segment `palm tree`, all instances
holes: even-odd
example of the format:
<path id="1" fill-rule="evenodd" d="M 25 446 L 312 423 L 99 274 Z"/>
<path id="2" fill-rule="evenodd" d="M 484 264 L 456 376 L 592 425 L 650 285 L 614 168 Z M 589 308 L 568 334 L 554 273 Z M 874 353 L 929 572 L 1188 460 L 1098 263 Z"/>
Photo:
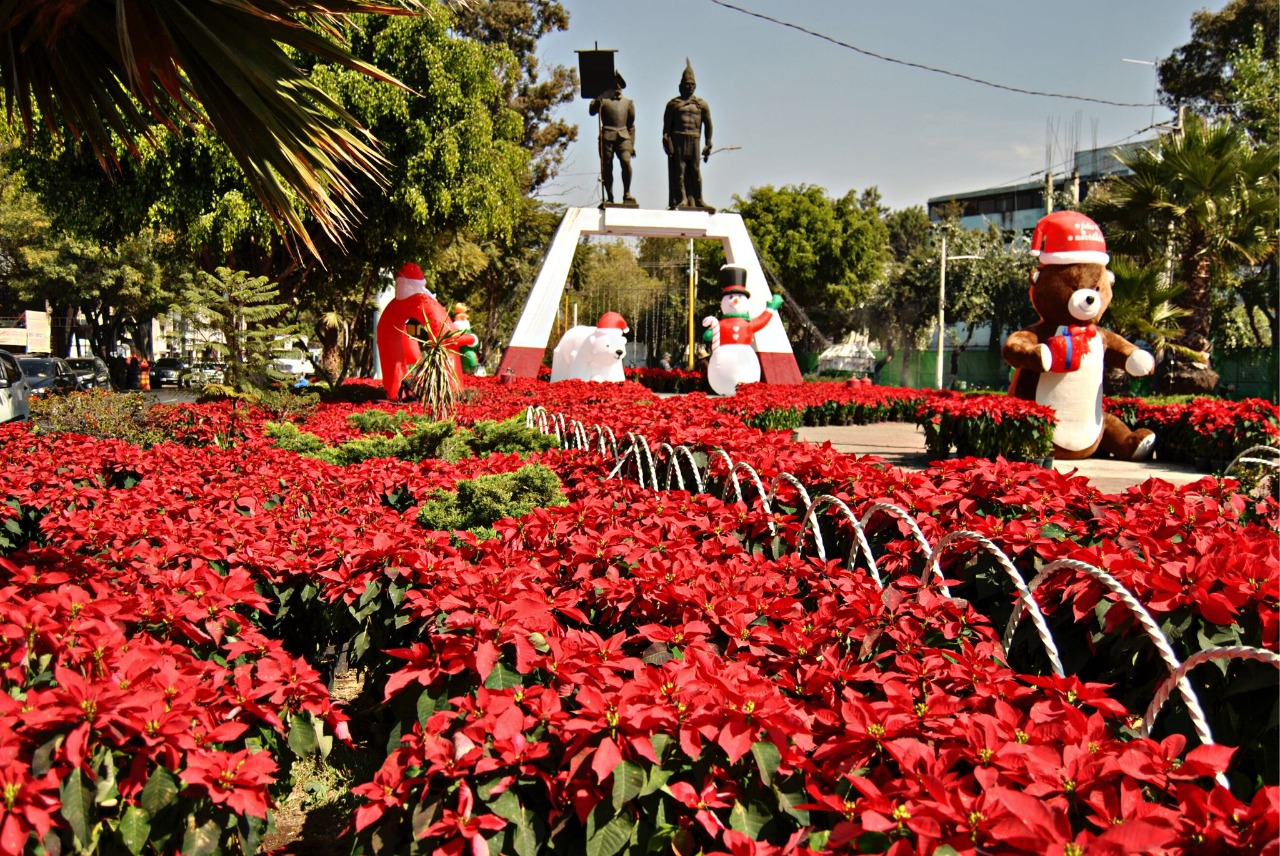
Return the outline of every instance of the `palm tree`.
<path id="1" fill-rule="evenodd" d="M 1175 281 L 1184 287 L 1173 303 L 1187 313 L 1175 344 L 1185 349 L 1162 362 L 1158 383 L 1165 392 L 1210 392 L 1218 381 L 1210 366 L 1210 293 L 1216 281 L 1234 282 L 1237 269 L 1257 264 L 1273 252 L 1276 242 L 1277 193 L 1276 146 L 1252 146 L 1244 134 L 1228 122 L 1212 124 L 1191 116 L 1180 133 L 1165 135 L 1154 145 L 1120 159 L 1134 174 L 1114 178 L 1102 192 L 1089 200 L 1085 210 L 1101 224 L 1112 248 L 1147 263 L 1169 260 Z M 1187 351 L 1204 355 L 1204 360 L 1185 359 Z"/>
<path id="2" fill-rule="evenodd" d="M 207 122 L 227 144 L 255 192 L 276 222 L 294 233 L 314 253 L 300 209 L 309 209 L 326 233 L 339 242 L 358 212 L 350 170 L 377 178 L 385 164 L 374 141 L 334 99 L 309 80 L 287 51 L 296 51 L 343 65 L 394 84 L 395 80 L 349 54 L 342 41 L 342 27 L 349 17 L 358 13 L 405 14 L 424 7 L 421 0 L 396 0 L 396 6 L 370 0 L 0 0 L 0 84 L 11 112 L 17 114 L 30 137 L 37 122 L 50 124 L 89 144 L 104 167 L 116 163 L 120 149 L 136 155 L 157 121 L 170 129 Z"/>
<path id="3" fill-rule="evenodd" d="M 1176 343 L 1183 333 L 1181 323 L 1190 313 L 1174 304 L 1185 289 L 1183 285 L 1170 282 L 1162 263 L 1141 265 L 1126 257 L 1117 255 L 1112 257 L 1109 267 L 1115 278 L 1112 288 L 1112 298 L 1106 313 L 1106 326 L 1127 339 L 1141 343 L 1160 360 L 1169 351 L 1190 361 L 1203 362 L 1206 356 Z M 1107 392 L 1113 396 L 1128 391 L 1130 377 L 1122 368 L 1107 372 Z"/>

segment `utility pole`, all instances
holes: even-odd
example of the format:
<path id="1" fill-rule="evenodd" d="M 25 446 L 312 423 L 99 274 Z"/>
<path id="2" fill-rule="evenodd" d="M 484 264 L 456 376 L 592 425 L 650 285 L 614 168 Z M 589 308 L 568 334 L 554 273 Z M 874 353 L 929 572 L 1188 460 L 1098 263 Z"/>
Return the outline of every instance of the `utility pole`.
<path id="1" fill-rule="evenodd" d="M 693 371 L 695 364 L 695 323 L 696 301 L 696 256 L 694 252 L 694 241 L 691 237 L 688 244 L 689 254 L 688 279 L 688 350 L 686 364 L 687 369 Z"/>
<path id="2" fill-rule="evenodd" d="M 938 301 L 938 324 L 936 354 L 935 387 L 940 390 L 944 388 L 944 372 L 943 363 L 945 328 L 945 293 L 947 250 L 947 233 L 945 225 L 942 230 L 940 265 L 940 275 Z"/>
<path id="3" fill-rule="evenodd" d="M 944 366 L 943 362 L 945 335 L 946 264 L 948 260 L 979 259 L 983 256 L 970 254 L 964 255 L 948 256 L 946 251 L 947 241 L 947 224 L 941 224 L 941 237 L 940 273 L 938 302 L 938 324 L 936 352 L 935 387 L 940 390 L 944 388 Z"/>

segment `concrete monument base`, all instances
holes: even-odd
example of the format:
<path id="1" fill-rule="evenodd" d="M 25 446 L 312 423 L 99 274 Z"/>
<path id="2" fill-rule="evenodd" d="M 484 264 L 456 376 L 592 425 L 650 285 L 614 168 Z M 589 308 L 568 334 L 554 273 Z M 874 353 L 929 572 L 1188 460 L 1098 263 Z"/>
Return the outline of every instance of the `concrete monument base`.
<path id="1" fill-rule="evenodd" d="M 509 374 L 535 378 L 547 348 L 573 257 L 581 235 L 718 239 L 723 243 L 727 263 L 745 268 L 750 296 L 750 315 L 754 317 L 764 312 L 771 293 L 741 216 L 735 213 L 716 213 L 700 210 L 659 210 L 612 206 L 600 208 L 569 208 L 552 242 L 498 371 L 500 377 Z M 767 325 L 755 335 L 753 344 L 760 359 L 763 383 L 797 384 L 803 381 L 779 314 L 775 313 Z"/>

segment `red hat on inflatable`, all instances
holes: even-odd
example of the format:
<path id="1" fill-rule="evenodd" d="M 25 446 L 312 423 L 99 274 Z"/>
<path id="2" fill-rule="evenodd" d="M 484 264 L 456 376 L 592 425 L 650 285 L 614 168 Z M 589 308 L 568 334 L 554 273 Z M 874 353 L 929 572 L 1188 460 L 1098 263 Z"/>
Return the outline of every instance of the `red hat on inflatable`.
<path id="1" fill-rule="evenodd" d="M 421 268 L 417 263 L 409 262 L 404 264 L 397 274 L 397 280 L 405 280 L 415 282 L 426 281 Z"/>
<path id="2" fill-rule="evenodd" d="M 1039 265 L 1060 265 L 1090 263 L 1106 265 L 1110 261 L 1102 231 L 1094 221 L 1080 213 L 1069 211 L 1059 211 L 1045 216 L 1036 224 L 1032 237 L 1031 254 L 1039 257 Z"/>
<path id="3" fill-rule="evenodd" d="M 722 288 L 722 297 L 734 294 L 750 295 L 746 285 L 746 278 L 747 272 L 745 268 L 729 265 L 725 265 L 720 269 L 719 282 Z"/>
<path id="4" fill-rule="evenodd" d="M 629 332 L 629 328 L 622 315 L 616 312 L 610 311 L 603 314 L 596 325 L 597 329 L 617 329 L 624 333 Z"/>

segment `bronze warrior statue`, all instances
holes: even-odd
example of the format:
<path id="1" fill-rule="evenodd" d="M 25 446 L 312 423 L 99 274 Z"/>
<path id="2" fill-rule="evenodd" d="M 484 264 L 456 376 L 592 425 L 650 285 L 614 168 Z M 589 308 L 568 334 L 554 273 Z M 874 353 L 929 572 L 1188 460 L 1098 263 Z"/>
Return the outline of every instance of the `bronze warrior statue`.
<path id="1" fill-rule="evenodd" d="M 613 185 L 613 162 L 615 155 L 620 162 L 624 204 L 636 204 L 630 190 L 632 175 L 631 160 L 634 155 L 634 131 L 635 112 L 633 102 L 621 93 L 626 84 L 620 73 L 614 71 L 614 87 L 591 101 L 589 107 L 590 115 L 600 115 L 601 128 L 599 142 L 602 182 L 609 203 L 614 202 Z"/>
<path id="2" fill-rule="evenodd" d="M 663 127 L 663 147 L 668 157 L 669 179 L 669 208 L 709 208 L 703 203 L 699 159 L 699 137 L 705 127 L 705 142 L 701 150 L 702 161 L 706 162 L 712 150 L 712 125 L 709 107 L 705 101 L 693 95 L 696 85 L 691 64 L 688 60 L 679 85 L 680 96 L 670 100 L 666 106 Z"/>

